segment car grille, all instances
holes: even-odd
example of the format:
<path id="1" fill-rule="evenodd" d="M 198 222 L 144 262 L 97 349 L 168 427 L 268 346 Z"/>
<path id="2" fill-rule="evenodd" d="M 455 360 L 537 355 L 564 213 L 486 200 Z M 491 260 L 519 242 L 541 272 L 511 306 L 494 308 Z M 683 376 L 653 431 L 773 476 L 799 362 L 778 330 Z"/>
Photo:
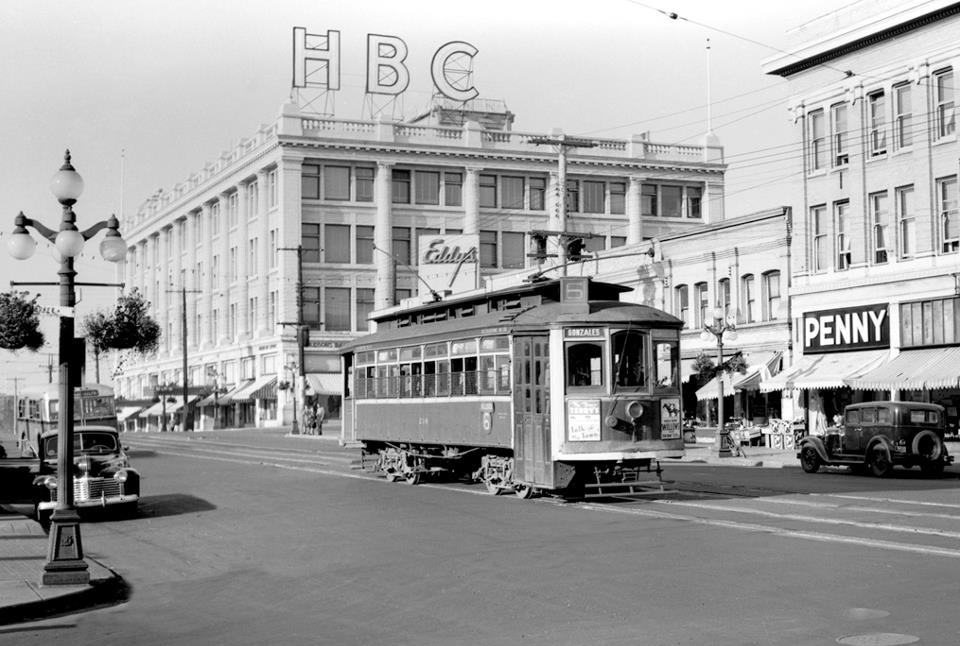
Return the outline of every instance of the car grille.
<path id="1" fill-rule="evenodd" d="M 75 501 L 79 502 L 99 499 L 104 496 L 117 496 L 122 494 L 122 483 L 111 477 L 112 478 L 74 478 L 74 497 Z"/>

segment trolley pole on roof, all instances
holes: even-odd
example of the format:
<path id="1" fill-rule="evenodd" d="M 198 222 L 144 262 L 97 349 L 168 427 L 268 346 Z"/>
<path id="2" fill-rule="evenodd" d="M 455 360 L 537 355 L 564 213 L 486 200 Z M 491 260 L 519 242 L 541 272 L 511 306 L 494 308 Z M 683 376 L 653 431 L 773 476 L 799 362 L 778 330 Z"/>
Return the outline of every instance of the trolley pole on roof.
<path id="1" fill-rule="evenodd" d="M 567 148 L 592 148 L 598 144 L 593 140 L 568 136 L 562 133 L 555 136 L 543 137 L 531 137 L 527 141 L 533 144 L 547 144 L 556 146 L 558 152 L 557 211 L 554 218 L 554 229 L 561 232 L 566 231 L 567 201 L 566 175 L 567 165 Z M 561 268 L 563 277 L 567 275 L 567 252 L 564 238 L 557 238 L 557 251 L 558 263 Z"/>

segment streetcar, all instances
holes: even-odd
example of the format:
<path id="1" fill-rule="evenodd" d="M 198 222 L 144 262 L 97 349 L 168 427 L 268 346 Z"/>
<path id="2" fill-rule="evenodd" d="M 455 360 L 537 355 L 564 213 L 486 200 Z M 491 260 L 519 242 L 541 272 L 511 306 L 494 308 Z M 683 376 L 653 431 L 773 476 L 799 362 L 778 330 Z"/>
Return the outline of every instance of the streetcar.
<path id="1" fill-rule="evenodd" d="M 482 482 L 490 493 L 513 492 L 522 499 L 541 493 L 573 498 L 650 492 L 660 481 L 660 460 L 684 456 L 679 373 L 679 337 L 683 321 L 653 307 L 621 301 L 619 296 L 632 288 L 581 277 L 561 277 L 495 291 L 467 293 L 450 298 L 372 313 L 378 329 L 342 348 L 344 399 L 341 443 L 360 447 L 363 468 L 380 471 L 389 480 L 416 484 L 430 476 L 442 474 Z"/>

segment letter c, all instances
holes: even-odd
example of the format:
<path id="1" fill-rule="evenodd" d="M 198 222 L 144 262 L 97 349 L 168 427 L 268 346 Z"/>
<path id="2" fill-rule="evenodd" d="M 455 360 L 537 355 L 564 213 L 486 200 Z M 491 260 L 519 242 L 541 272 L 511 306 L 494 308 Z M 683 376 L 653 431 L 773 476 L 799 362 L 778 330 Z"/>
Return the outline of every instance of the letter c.
<path id="1" fill-rule="evenodd" d="M 477 54 L 478 49 L 469 43 L 462 41 L 451 41 L 438 48 L 433 57 L 431 67 L 431 73 L 435 87 L 446 97 L 456 101 L 467 101 L 476 97 L 480 92 L 473 86 L 463 89 L 457 87 L 453 84 L 457 79 L 451 80 L 449 74 L 458 70 L 447 69 L 447 61 L 457 54 L 464 55 L 471 59 Z M 458 72 L 464 77 L 469 78 L 469 74 L 466 70 Z"/>

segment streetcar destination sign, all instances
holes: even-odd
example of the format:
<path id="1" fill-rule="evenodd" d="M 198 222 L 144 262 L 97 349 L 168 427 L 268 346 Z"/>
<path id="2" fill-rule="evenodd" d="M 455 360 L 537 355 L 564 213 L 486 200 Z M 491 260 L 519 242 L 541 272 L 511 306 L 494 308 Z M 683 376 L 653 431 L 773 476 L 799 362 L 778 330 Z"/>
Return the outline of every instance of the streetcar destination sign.
<path id="1" fill-rule="evenodd" d="M 804 353 L 819 353 L 859 349 L 889 348 L 890 342 L 890 335 L 888 309 L 887 303 L 870 305 L 811 312 L 804 314 L 802 328 Z"/>
<path id="2" fill-rule="evenodd" d="M 602 337 L 602 328 L 564 328 L 564 336 L 567 338 L 594 337 Z"/>

